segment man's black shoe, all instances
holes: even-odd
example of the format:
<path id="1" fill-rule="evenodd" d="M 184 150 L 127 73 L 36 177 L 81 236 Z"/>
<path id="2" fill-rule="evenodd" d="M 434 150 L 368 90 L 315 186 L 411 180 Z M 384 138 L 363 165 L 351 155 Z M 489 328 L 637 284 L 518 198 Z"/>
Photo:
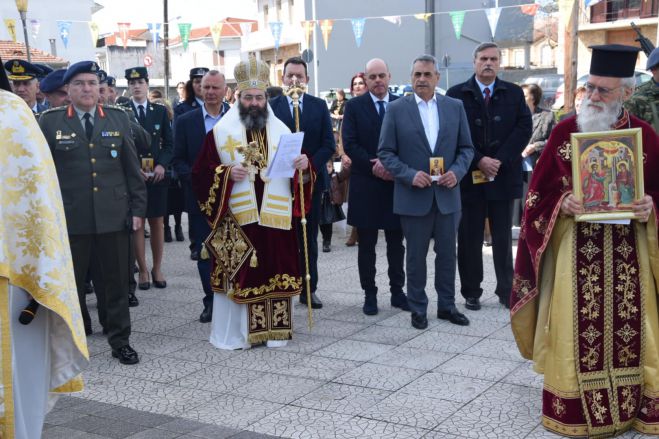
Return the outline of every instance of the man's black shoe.
<path id="1" fill-rule="evenodd" d="M 201 314 L 200 313 L 199 321 L 202 323 L 208 323 L 212 321 L 212 307 L 205 307 Z"/>
<path id="2" fill-rule="evenodd" d="M 454 324 L 463 326 L 467 326 L 471 323 L 466 316 L 458 311 L 457 309 L 446 311 L 437 310 L 437 318 L 447 320 Z"/>
<path id="3" fill-rule="evenodd" d="M 331 245 L 329 241 L 323 241 L 322 247 L 322 251 L 325 252 L 331 252 Z"/>
<path id="4" fill-rule="evenodd" d="M 376 293 L 365 293 L 365 299 L 363 307 L 363 313 L 370 316 L 378 314 L 377 297 Z"/>
<path id="5" fill-rule="evenodd" d="M 312 292 L 311 295 L 311 308 L 314 309 L 320 309 L 324 306 L 323 305 L 319 298 L 318 298 L 314 292 Z M 300 303 L 307 305 L 307 297 L 305 292 L 303 291 L 300 296 Z"/>
<path id="6" fill-rule="evenodd" d="M 190 254 L 190 259 L 196 261 L 200 260 L 199 259 L 199 252 L 195 250 L 192 250 Z"/>
<path id="7" fill-rule="evenodd" d="M 391 298 L 391 306 L 394 307 L 398 308 L 404 311 L 410 311 L 410 308 L 407 300 L 407 296 L 403 293 L 392 293 Z"/>
<path id="8" fill-rule="evenodd" d="M 411 323 L 412 327 L 422 330 L 426 329 L 428 326 L 428 322 L 425 312 L 424 314 L 416 313 L 412 313 L 411 316 Z"/>
<path id="9" fill-rule="evenodd" d="M 92 329 L 91 324 L 87 325 L 85 325 L 85 333 L 88 337 L 89 336 L 93 334 L 93 330 Z"/>
<path id="10" fill-rule="evenodd" d="M 178 242 L 183 242 L 185 239 L 184 234 L 183 234 L 181 225 L 175 225 L 175 229 L 174 227 L 175 233 L 175 237 Z"/>
<path id="11" fill-rule="evenodd" d="M 164 229 L 164 242 L 166 242 L 168 243 L 173 241 L 172 236 L 171 229 L 169 226 L 165 226 Z"/>
<path id="12" fill-rule="evenodd" d="M 466 298 L 465 308 L 467 309 L 476 311 L 481 309 L 481 306 L 479 298 Z"/>
<path id="13" fill-rule="evenodd" d="M 139 306 L 139 301 L 134 292 L 130 292 L 128 295 L 128 306 L 131 307 L 135 307 Z"/>
<path id="14" fill-rule="evenodd" d="M 509 298 L 507 298 L 499 297 L 499 303 L 503 305 L 505 308 L 510 309 Z"/>
<path id="15" fill-rule="evenodd" d="M 112 356 L 118 359 L 120 363 L 128 365 L 135 364 L 139 362 L 139 358 L 137 352 L 132 348 L 128 344 L 117 349 L 112 349 Z"/>

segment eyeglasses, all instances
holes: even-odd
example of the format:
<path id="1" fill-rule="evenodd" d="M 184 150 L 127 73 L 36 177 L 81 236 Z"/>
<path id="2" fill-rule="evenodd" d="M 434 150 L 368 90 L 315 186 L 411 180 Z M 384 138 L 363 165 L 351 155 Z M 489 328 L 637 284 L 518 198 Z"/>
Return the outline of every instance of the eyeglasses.
<path id="1" fill-rule="evenodd" d="M 597 89 L 597 91 L 601 97 L 606 97 L 621 86 L 616 87 L 612 88 L 600 87 L 590 83 L 586 83 L 585 85 L 586 93 L 590 95 L 592 95 Z"/>

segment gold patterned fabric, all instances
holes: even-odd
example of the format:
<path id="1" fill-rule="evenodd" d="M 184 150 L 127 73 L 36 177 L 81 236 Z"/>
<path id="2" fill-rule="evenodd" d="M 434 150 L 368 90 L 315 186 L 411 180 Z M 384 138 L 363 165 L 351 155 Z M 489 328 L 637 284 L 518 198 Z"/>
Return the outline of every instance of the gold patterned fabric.
<path id="1" fill-rule="evenodd" d="M 89 359 L 79 306 L 63 207 L 58 181 L 48 145 L 37 124 L 31 111 L 19 97 L 0 89 L 0 137 L 2 144 L 0 159 L 0 296 L 0 339 L 2 343 L 0 351 L 0 375 L 2 379 L 0 390 L 0 438 L 13 438 L 13 419 L 11 325 L 7 297 L 10 285 L 23 289 L 41 305 L 36 313 L 53 313 L 49 319 L 51 363 L 50 372 L 51 391 L 58 392 L 82 391 L 82 380 L 78 375 Z"/>

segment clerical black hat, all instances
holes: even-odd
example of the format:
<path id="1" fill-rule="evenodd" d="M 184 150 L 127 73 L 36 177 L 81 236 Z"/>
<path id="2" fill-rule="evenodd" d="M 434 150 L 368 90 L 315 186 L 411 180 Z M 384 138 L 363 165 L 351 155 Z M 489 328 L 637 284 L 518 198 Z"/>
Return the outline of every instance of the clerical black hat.
<path id="1" fill-rule="evenodd" d="M 41 80 L 40 85 L 40 90 L 44 93 L 51 93 L 55 91 L 65 85 L 64 78 L 65 72 L 66 74 L 66 69 L 59 69 L 48 74 L 45 78 Z"/>
<path id="2" fill-rule="evenodd" d="M 67 70 L 65 75 L 63 79 L 64 83 L 68 84 L 76 75 L 86 73 L 91 73 L 97 75 L 100 68 L 96 62 L 92 61 L 82 61 L 71 65 Z"/>
<path id="3" fill-rule="evenodd" d="M 147 68 L 143 67 L 134 67 L 125 70 L 125 79 L 129 80 L 134 79 L 144 79 L 149 80 Z"/>
<path id="4" fill-rule="evenodd" d="M 205 67 L 196 67 L 190 70 L 189 78 L 191 79 L 191 80 L 196 77 L 202 77 L 207 73 L 209 72 L 209 69 Z"/>
<path id="5" fill-rule="evenodd" d="M 18 59 L 14 59 L 7 61 L 4 65 L 5 69 L 9 72 L 8 79 L 18 81 L 23 81 L 30 80 L 42 75 L 42 70 L 35 65 L 26 61 Z"/>
<path id="6" fill-rule="evenodd" d="M 591 46 L 592 52 L 590 70 L 590 74 L 600 76 L 609 77 L 626 78 L 633 77 L 638 53 L 641 49 L 637 47 L 615 44 Z"/>

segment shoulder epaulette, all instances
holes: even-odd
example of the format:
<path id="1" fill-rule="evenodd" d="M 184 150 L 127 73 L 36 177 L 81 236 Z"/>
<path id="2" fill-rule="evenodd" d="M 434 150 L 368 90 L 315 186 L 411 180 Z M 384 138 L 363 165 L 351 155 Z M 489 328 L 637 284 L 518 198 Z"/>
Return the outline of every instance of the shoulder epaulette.
<path id="1" fill-rule="evenodd" d="M 41 116 L 42 116 L 53 112 L 66 110 L 67 106 L 60 106 L 58 107 L 50 108 L 40 113 L 37 114 Z"/>
<path id="2" fill-rule="evenodd" d="M 155 105 L 163 107 L 165 107 L 165 105 L 159 102 L 156 102 L 150 101 L 148 102 L 152 105 Z"/>
<path id="3" fill-rule="evenodd" d="M 125 114 L 129 109 L 127 108 L 119 105 L 115 105 L 105 104 L 101 106 L 103 107 L 101 108 L 108 109 L 112 109 L 124 112 Z"/>

